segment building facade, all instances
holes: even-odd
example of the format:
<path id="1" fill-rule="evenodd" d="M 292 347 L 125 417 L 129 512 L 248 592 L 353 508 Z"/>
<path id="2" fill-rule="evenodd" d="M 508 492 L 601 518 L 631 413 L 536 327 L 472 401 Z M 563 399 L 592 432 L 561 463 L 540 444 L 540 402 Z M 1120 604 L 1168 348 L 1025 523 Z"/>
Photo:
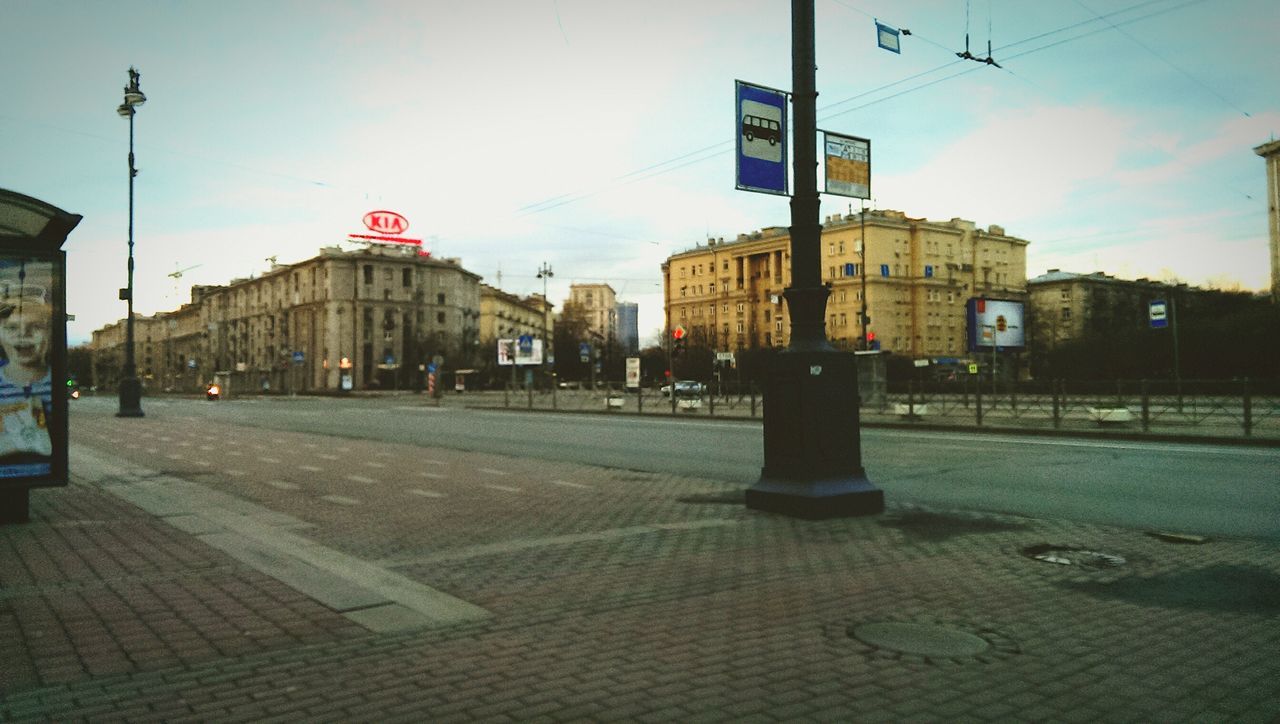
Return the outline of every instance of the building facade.
<path id="1" fill-rule="evenodd" d="M 1255 153 L 1264 158 L 1267 181 L 1267 198 L 1271 270 L 1270 286 L 1271 290 L 1271 298 L 1274 303 L 1280 303 L 1280 141 L 1274 140 L 1254 148 Z"/>
<path id="2" fill-rule="evenodd" d="M 500 339 L 514 339 L 527 334 L 537 339 L 550 340 L 554 338 L 554 324 L 551 305 L 539 294 L 521 297 L 481 283 L 480 290 L 480 336 L 484 356 L 496 355 L 496 341 Z M 544 350 L 550 349 L 550 341 L 544 341 Z"/>
<path id="3" fill-rule="evenodd" d="M 632 302 L 620 302 L 617 306 L 618 341 L 622 354 L 633 355 L 640 351 L 638 326 L 639 304 Z"/>
<path id="4" fill-rule="evenodd" d="M 609 284 L 575 284 L 570 285 L 570 294 L 566 306 L 572 305 L 586 320 L 589 332 L 595 342 L 606 345 L 618 341 L 618 325 L 616 293 Z"/>
<path id="5" fill-rule="evenodd" d="M 826 335 L 838 349 L 857 349 L 865 345 L 917 358 L 966 354 L 965 302 L 972 297 L 1026 300 L 1026 240 L 1007 235 L 999 225 L 983 230 L 966 220 L 934 221 L 908 217 L 900 211 L 885 210 L 826 217 L 821 234 L 822 281 L 832 290 L 827 302 Z M 668 330 L 684 326 L 692 343 L 720 351 L 786 346 L 790 338 L 790 321 L 783 292 L 791 282 L 789 229 L 772 227 L 728 241 L 709 239 L 707 245 L 673 255 L 663 263 L 664 301 Z M 865 301 L 867 323 L 860 323 Z"/>
<path id="6" fill-rule="evenodd" d="M 410 387 L 428 361 L 439 354 L 451 369 L 470 365 L 479 353 L 480 311 L 480 276 L 463 269 L 457 260 L 425 257 L 379 246 L 349 252 L 331 246 L 312 259 L 289 265 L 278 265 L 257 278 L 234 280 L 226 286 L 193 286 L 191 303 L 176 311 L 135 318 L 135 343 L 140 377 L 150 389 L 193 389 L 221 374 L 233 382 L 233 389 L 266 389 L 284 391 L 337 390 L 343 373 L 351 374 L 354 388 Z M 123 321 L 93 333 L 94 368 L 97 385 L 115 385 L 124 342 Z"/>

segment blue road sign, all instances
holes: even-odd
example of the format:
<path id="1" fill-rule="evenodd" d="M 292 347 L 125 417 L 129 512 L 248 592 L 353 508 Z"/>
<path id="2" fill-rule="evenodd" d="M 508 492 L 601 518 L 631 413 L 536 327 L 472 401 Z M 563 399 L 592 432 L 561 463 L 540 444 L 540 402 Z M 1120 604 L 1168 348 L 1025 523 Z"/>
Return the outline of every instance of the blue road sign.
<path id="1" fill-rule="evenodd" d="M 293 362 L 301 364 L 305 358 L 303 351 L 293 351 L 292 356 Z"/>
<path id="2" fill-rule="evenodd" d="M 875 20 L 878 47 L 896 53 L 900 54 L 900 31 L 897 29 L 879 22 Z"/>
<path id="3" fill-rule="evenodd" d="M 1167 306 L 1165 300 L 1154 300 L 1149 303 L 1149 312 L 1150 326 L 1153 328 L 1166 328 L 1168 324 Z"/>
<path id="4" fill-rule="evenodd" d="M 533 337 L 530 335 L 521 335 L 518 339 L 518 343 L 519 349 L 522 354 L 528 354 L 532 352 L 533 346 Z"/>
<path id="5" fill-rule="evenodd" d="M 786 119 L 787 93 L 780 91 L 735 80 L 736 189 L 779 195 L 788 195 L 787 150 L 789 137 Z"/>
<path id="6" fill-rule="evenodd" d="M 431 374 L 434 374 L 437 370 L 437 366 L 433 363 L 431 363 L 426 366 L 426 371 Z"/>

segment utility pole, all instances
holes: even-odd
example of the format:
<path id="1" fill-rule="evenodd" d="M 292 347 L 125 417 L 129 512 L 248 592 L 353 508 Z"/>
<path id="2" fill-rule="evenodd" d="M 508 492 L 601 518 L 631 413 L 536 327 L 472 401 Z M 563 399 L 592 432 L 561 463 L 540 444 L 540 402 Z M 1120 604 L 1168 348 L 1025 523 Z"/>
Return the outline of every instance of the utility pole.
<path id="1" fill-rule="evenodd" d="M 553 347 L 550 337 L 550 330 L 548 318 L 549 306 L 547 296 L 547 284 L 550 277 L 554 276 L 551 266 L 544 261 L 538 271 L 537 277 L 543 281 L 542 313 L 543 319 L 543 340 L 544 344 L 543 357 L 543 363 L 544 378 L 554 391 L 554 385 L 550 383 L 548 360 L 550 355 L 550 351 Z"/>
<path id="2" fill-rule="evenodd" d="M 784 291 L 793 330 L 790 346 L 772 359 L 765 389 L 764 432 L 764 465 L 760 478 L 746 493 L 746 504 L 749 508 L 807 519 L 819 519 L 881 513 L 884 509 L 883 491 L 874 487 L 866 477 L 861 458 L 859 396 L 855 354 L 836 351 L 826 338 L 824 317 L 829 290 L 821 281 L 821 244 L 820 200 L 817 188 L 816 109 L 816 58 L 814 38 L 814 0 L 792 0 L 793 171 L 795 190 L 791 200 L 791 244 L 792 286 Z"/>

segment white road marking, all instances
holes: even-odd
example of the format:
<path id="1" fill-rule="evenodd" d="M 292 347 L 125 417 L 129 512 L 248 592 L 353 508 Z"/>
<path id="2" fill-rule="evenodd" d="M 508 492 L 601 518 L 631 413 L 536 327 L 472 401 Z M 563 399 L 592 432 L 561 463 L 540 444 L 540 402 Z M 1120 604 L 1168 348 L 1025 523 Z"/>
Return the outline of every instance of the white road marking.
<path id="1" fill-rule="evenodd" d="M 298 490 L 299 486 L 295 484 L 284 481 L 266 481 L 266 484 L 272 487 L 282 490 Z"/>
<path id="2" fill-rule="evenodd" d="M 582 489 L 592 489 L 592 486 L 561 480 L 552 480 L 550 484 L 561 486 Z"/>
<path id="3" fill-rule="evenodd" d="M 433 479 L 445 479 L 446 475 L 421 471 L 416 474 L 422 477 Z"/>
<path id="4" fill-rule="evenodd" d="M 210 462 L 201 460 L 197 460 L 196 459 L 195 464 L 206 467 L 211 467 L 212 464 Z"/>
<path id="5" fill-rule="evenodd" d="M 181 460 L 183 459 L 181 455 L 173 454 L 168 454 L 170 455 L 166 455 L 166 458 L 170 460 Z"/>
<path id="6" fill-rule="evenodd" d="M 392 457 L 394 454 L 387 452 L 383 451 L 374 452 L 376 457 Z"/>
<path id="7" fill-rule="evenodd" d="M 319 445 L 314 443 L 305 443 L 304 442 L 303 447 L 314 449 L 319 447 Z"/>
<path id="8" fill-rule="evenodd" d="M 211 451 L 215 449 L 215 446 L 211 445 L 202 445 L 198 448 L 203 451 Z"/>
<path id="9" fill-rule="evenodd" d="M 322 459 L 334 461 L 338 460 L 339 456 L 327 454 L 321 454 L 317 455 Z"/>
<path id="10" fill-rule="evenodd" d="M 227 454 L 239 457 L 239 456 L 243 456 L 243 453 L 239 451 L 233 450 L 229 450 L 228 449 Z"/>
<path id="11" fill-rule="evenodd" d="M 386 468 L 387 466 L 383 463 L 372 461 L 366 461 L 365 464 L 367 466 L 377 468 Z"/>
<path id="12" fill-rule="evenodd" d="M 161 436 L 157 438 L 157 439 L 162 442 L 168 442 L 172 441 L 172 437 L 162 436 Z"/>
<path id="13" fill-rule="evenodd" d="M 328 495 L 320 497 L 323 500 L 342 505 L 354 506 L 360 504 L 359 500 L 343 496 L 335 495 Z"/>
<path id="14" fill-rule="evenodd" d="M 226 470 L 226 474 L 233 476 L 244 476 L 248 474 L 247 472 L 238 470 Z"/>
<path id="15" fill-rule="evenodd" d="M 505 492 L 516 493 L 521 492 L 520 488 L 499 485 L 489 484 L 484 484 L 483 488 L 484 487 Z"/>
<path id="16" fill-rule="evenodd" d="M 191 447 L 192 443 L 189 441 L 182 441 L 177 443 L 178 448 L 179 447 Z"/>
<path id="17" fill-rule="evenodd" d="M 281 460 L 273 458 L 267 457 L 261 457 L 260 462 L 272 464 L 280 464 Z"/>
<path id="18" fill-rule="evenodd" d="M 369 484 L 377 481 L 370 478 L 356 475 L 347 475 L 347 479 L 357 482 Z"/>
<path id="19" fill-rule="evenodd" d="M 445 494 L 437 492 L 420 489 L 409 489 L 405 492 L 422 497 L 439 498 L 446 497 Z"/>
<path id="20" fill-rule="evenodd" d="M 442 466 L 447 465 L 447 463 L 442 461 L 430 459 L 421 459 L 416 461 L 423 464 Z"/>
<path id="21" fill-rule="evenodd" d="M 140 445 L 129 443 L 131 444 L 126 444 L 126 447 L 130 449 L 139 449 Z"/>
<path id="22" fill-rule="evenodd" d="M 155 448 L 146 448 L 145 451 L 149 454 L 157 454 L 158 450 Z"/>
<path id="23" fill-rule="evenodd" d="M 320 472 L 324 469 L 315 466 L 301 465 L 299 469 L 310 472 Z"/>
<path id="24" fill-rule="evenodd" d="M 508 472 L 487 468 L 478 468 L 477 471 L 485 474 L 497 476 L 507 476 Z"/>

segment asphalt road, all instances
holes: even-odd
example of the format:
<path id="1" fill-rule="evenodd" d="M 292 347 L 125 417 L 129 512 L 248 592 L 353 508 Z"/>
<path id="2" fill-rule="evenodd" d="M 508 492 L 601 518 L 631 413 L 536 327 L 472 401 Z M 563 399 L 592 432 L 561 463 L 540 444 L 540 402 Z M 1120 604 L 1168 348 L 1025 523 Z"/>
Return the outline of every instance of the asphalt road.
<path id="1" fill-rule="evenodd" d="M 1280 449 L 1193 444 L 1089 440 L 976 433 L 869 429 L 862 432 L 864 466 L 870 479 L 892 501 L 1213 536 L 1241 536 L 1280 539 Z M 171 418 L 175 424 L 196 425 L 205 420 L 259 428 L 313 433 L 701 477 L 745 488 L 758 478 L 763 459 L 760 422 L 500 411 L 428 406 L 415 396 L 377 399 L 263 398 L 211 403 L 199 400 L 149 398 L 143 402 L 148 419 Z M 117 401 L 109 397 L 79 399 L 72 407 L 72 436 L 80 425 L 114 413 Z"/>

